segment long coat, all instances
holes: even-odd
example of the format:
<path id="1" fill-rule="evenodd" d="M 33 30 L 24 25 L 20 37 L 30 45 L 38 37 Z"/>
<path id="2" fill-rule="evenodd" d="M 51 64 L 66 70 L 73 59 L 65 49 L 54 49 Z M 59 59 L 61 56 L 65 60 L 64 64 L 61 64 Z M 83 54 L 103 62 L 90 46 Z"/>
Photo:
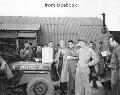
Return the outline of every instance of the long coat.
<path id="1" fill-rule="evenodd" d="M 56 57 L 58 60 L 57 59 L 58 62 L 57 63 L 59 64 L 59 59 L 61 53 L 62 53 L 63 57 L 62 70 L 61 69 L 60 81 L 63 82 L 68 82 L 69 81 L 69 77 L 68 66 L 69 65 L 67 61 L 68 61 L 67 58 L 68 54 L 68 50 L 65 48 L 66 49 L 62 49 L 58 50 L 57 57 Z"/>
<path id="2" fill-rule="evenodd" d="M 69 63 L 68 69 L 69 75 L 69 79 L 68 86 L 69 84 L 68 88 L 70 91 L 75 90 L 75 75 L 76 69 L 76 65 L 78 61 L 78 55 L 77 51 L 73 48 L 74 49 L 69 49 L 68 47 L 68 54 L 71 58 L 68 59 L 68 65 Z"/>
<path id="3" fill-rule="evenodd" d="M 120 78 L 120 45 L 117 45 L 114 49 L 111 60 L 110 64 L 111 72 L 111 84 L 116 84 L 117 80 L 119 80 Z"/>
<path id="4" fill-rule="evenodd" d="M 120 95 L 120 45 L 118 45 L 114 48 L 111 60 L 109 68 L 110 66 L 111 69 L 111 80 L 112 92 L 108 93 L 110 95 Z"/>

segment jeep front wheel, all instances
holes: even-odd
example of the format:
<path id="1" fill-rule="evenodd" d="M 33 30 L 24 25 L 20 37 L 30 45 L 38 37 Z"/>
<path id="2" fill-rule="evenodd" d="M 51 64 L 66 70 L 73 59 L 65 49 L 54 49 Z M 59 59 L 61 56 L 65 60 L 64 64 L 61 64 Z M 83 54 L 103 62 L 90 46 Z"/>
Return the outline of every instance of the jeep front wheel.
<path id="1" fill-rule="evenodd" d="M 53 92 L 54 88 L 53 84 L 49 79 L 41 77 L 41 78 L 31 81 L 33 82 L 28 83 L 27 90 L 27 95 L 53 95 Z"/>

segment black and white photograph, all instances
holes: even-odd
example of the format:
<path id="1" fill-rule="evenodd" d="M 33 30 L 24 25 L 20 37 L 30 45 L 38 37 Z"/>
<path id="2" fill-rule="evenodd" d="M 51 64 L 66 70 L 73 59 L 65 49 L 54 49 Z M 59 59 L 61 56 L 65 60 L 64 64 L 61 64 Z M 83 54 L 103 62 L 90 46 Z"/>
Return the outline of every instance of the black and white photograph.
<path id="1" fill-rule="evenodd" d="M 120 95 L 120 0 L 0 0 L 0 95 Z"/>

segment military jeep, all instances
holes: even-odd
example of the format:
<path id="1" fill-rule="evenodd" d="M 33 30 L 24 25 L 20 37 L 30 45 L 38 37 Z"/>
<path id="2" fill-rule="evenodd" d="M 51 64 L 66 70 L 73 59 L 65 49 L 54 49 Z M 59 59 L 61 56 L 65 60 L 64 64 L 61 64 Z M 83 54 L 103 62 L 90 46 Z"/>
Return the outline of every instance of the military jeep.
<path id="1" fill-rule="evenodd" d="M 51 64 L 47 63 L 42 64 L 44 63 L 35 62 L 21 61 L 18 62 L 13 63 L 10 65 L 11 71 L 12 69 L 13 74 L 18 73 L 14 76 L 18 76 L 15 78 L 13 76 L 13 80 L 16 86 L 17 87 L 21 85 L 27 84 L 26 91 L 27 95 L 53 95 L 54 89 L 54 83 L 51 79 Z"/>

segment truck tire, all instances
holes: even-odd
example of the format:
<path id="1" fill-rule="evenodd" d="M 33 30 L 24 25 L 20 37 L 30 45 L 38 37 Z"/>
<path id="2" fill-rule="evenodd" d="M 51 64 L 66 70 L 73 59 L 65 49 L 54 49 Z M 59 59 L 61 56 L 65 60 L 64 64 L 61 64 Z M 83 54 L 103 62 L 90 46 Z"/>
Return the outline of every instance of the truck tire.
<path id="1" fill-rule="evenodd" d="M 27 89 L 27 95 L 53 95 L 54 87 L 53 83 L 51 82 L 52 81 L 46 78 L 41 77 L 38 79 L 36 79 L 29 83 L 28 82 Z"/>

